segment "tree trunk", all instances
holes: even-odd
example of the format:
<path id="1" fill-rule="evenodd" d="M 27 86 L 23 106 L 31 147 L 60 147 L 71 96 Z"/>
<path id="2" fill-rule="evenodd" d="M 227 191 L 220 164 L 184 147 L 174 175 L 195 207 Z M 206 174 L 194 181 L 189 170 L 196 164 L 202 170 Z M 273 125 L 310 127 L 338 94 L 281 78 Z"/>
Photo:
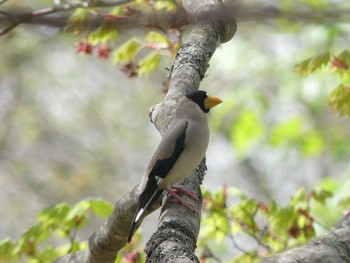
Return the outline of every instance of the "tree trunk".
<path id="1" fill-rule="evenodd" d="M 222 15 L 226 13 L 221 0 L 182 0 L 182 4 L 189 17 L 194 24 L 193 28 L 187 39 L 179 51 L 172 67 L 168 92 L 164 101 L 151 109 L 150 118 L 162 135 L 171 122 L 178 100 L 187 93 L 198 89 L 200 81 L 204 78 L 211 57 L 220 43 L 230 40 L 235 35 L 236 27 L 235 19 Z M 194 253 L 199 230 L 200 220 L 201 200 L 200 185 L 206 170 L 204 159 L 195 172 L 181 183 L 181 187 L 194 192 L 198 197 L 199 202 L 193 203 L 198 213 L 191 212 L 180 206 L 172 204 L 165 199 L 159 223 L 158 231 L 153 236 L 146 246 L 147 262 L 199 262 Z M 89 249 L 66 255 L 55 260 L 56 263 L 70 262 L 85 263 L 83 262 L 105 263 L 114 262 L 118 252 L 127 242 L 128 231 L 136 208 L 139 194 L 138 187 L 134 187 L 131 191 L 116 203 L 113 213 L 102 227 L 89 237 Z M 158 208 L 161 204 L 157 203 L 143 217 Z"/>

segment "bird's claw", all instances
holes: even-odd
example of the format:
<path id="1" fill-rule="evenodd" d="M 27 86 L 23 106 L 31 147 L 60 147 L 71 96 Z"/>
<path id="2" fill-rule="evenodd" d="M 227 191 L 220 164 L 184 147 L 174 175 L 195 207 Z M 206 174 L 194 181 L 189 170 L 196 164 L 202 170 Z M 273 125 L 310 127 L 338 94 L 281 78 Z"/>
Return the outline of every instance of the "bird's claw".
<path id="1" fill-rule="evenodd" d="M 171 195 L 176 201 L 178 203 L 184 206 L 190 210 L 196 213 L 198 213 L 196 209 L 192 204 L 188 203 L 181 199 L 181 197 L 175 192 L 181 192 L 189 197 L 194 200 L 198 201 L 198 198 L 193 194 L 195 193 L 190 192 L 178 187 L 172 187 L 172 189 L 168 191 Z"/>
<path id="2" fill-rule="evenodd" d="M 172 190 L 178 193 L 181 193 L 187 196 L 193 200 L 195 201 L 199 201 L 197 197 L 194 193 L 194 192 L 186 190 L 186 189 L 179 187 L 175 186 L 171 186 Z"/>

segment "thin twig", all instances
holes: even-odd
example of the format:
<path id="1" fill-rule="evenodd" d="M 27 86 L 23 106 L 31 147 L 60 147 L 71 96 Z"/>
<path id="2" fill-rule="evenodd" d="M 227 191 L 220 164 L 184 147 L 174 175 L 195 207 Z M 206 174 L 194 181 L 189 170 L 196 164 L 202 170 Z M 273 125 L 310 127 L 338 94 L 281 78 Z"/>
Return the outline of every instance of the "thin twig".
<path id="1" fill-rule="evenodd" d="M 21 24 L 30 22 L 36 18 L 49 15 L 55 13 L 66 11 L 70 11 L 79 8 L 107 7 L 114 6 L 123 5 L 132 1 L 133 0 L 124 0 L 106 1 L 97 1 L 92 3 L 88 2 L 77 2 L 67 3 L 63 2 L 52 7 L 41 9 L 27 13 L 16 15 L 10 14 L 2 11 L 1 13 L 5 16 L 11 18 L 12 23 L 7 27 L 0 32 L 0 36 L 8 33 L 16 27 Z M 1 0 L 0 4 L 1 4 L 9 0 Z"/>
<path id="2" fill-rule="evenodd" d="M 68 252 L 67 254 L 71 253 L 73 252 L 74 244 L 78 231 L 78 225 L 70 232 L 69 237 L 70 243 L 70 247 Z"/>
<path id="3" fill-rule="evenodd" d="M 9 0 L 0 0 L 0 5 L 3 4 Z"/>
<path id="4" fill-rule="evenodd" d="M 0 14 L 2 14 L 2 15 L 7 17 L 11 19 L 12 20 L 14 20 L 15 17 L 11 14 L 0 10 Z"/>
<path id="5" fill-rule="evenodd" d="M 19 23 L 14 22 L 9 25 L 11 26 L 9 26 L 4 29 L 0 31 L 0 36 L 5 35 L 11 31 L 19 25 L 21 23 Z"/>
<path id="6" fill-rule="evenodd" d="M 238 6 L 229 7 L 229 15 L 235 17 L 239 22 L 266 21 L 280 19 L 296 22 L 309 23 L 317 24 L 324 23 L 328 21 L 339 22 L 346 20 L 350 12 L 350 8 L 330 8 L 316 11 L 314 10 L 308 10 L 292 9 L 287 12 L 272 6 L 259 7 L 254 8 L 237 5 Z M 42 9 L 22 14 L 10 14 L 8 13 L 2 17 L 0 15 L 0 22 L 5 21 L 13 21 L 13 19 L 9 19 L 9 15 L 12 15 L 16 21 L 16 23 L 12 23 L 6 28 L 0 31 L 0 35 L 4 35 L 20 24 L 29 23 L 39 25 L 48 25 L 59 27 L 67 21 L 67 16 L 51 17 L 52 14 L 71 11 L 80 8 L 110 7 L 123 5 L 132 2 L 132 0 L 112 0 L 108 1 L 104 0 L 98 1 L 65 3 L 64 1 L 59 1 L 52 7 Z M 124 21 L 119 23 L 121 27 L 138 27 L 144 25 L 146 20 L 152 21 L 153 16 L 151 17 L 145 17 L 144 20 L 137 19 L 132 21 L 128 21 L 127 26 Z M 170 20 L 183 16 L 183 12 L 179 11 L 171 15 L 173 16 Z M 9 0 L 0 0 L 0 4 L 4 3 Z M 169 19 L 165 14 L 161 19 Z M 96 28 L 98 25 L 99 21 L 97 21 Z"/>

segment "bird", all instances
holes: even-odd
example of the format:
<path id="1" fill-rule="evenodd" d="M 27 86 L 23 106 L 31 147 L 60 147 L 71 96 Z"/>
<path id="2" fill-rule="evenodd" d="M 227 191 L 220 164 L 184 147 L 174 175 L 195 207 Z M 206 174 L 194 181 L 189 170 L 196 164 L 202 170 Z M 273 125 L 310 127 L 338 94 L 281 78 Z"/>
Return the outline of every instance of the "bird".
<path id="1" fill-rule="evenodd" d="M 138 206 L 135 212 L 129 231 L 128 242 L 130 242 L 133 235 L 136 224 L 146 210 L 147 211 L 153 205 L 162 194 L 166 190 L 183 205 L 192 210 L 194 210 L 192 206 L 181 200 L 175 191 L 183 193 L 196 200 L 194 194 L 181 188 L 172 185 L 181 181 L 192 173 L 204 158 L 209 142 L 210 133 L 208 123 L 208 114 L 210 109 L 223 102 L 217 97 L 208 95 L 206 91 L 198 90 L 189 93 L 181 98 L 175 111 L 173 120 L 164 134 L 149 163 L 138 186 L 140 194 L 138 200 Z"/>

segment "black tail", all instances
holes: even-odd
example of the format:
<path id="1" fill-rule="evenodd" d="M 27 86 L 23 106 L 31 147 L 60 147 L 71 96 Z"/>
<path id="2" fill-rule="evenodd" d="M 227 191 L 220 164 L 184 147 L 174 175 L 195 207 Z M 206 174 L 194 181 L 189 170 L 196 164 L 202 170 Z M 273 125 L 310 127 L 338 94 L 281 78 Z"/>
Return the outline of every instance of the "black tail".
<path id="1" fill-rule="evenodd" d="M 158 190 L 158 191 L 154 193 L 150 200 L 149 200 L 145 203 L 146 200 L 145 200 L 143 195 L 141 193 L 139 200 L 139 205 L 135 212 L 130 228 L 128 238 L 128 242 L 129 244 L 134 233 L 135 228 L 138 221 L 142 216 L 142 214 L 150 208 L 157 200 L 161 195 L 163 193 L 164 189 L 161 190 Z M 142 208 L 143 210 L 143 212 L 138 216 L 139 213 Z M 137 215 L 138 217 L 136 221 L 136 219 Z"/>
<path id="2" fill-rule="evenodd" d="M 129 232 L 128 238 L 128 242 L 129 244 L 131 240 L 134 233 L 135 227 L 137 222 L 135 220 L 137 215 L 141 208 L 140 207 L 139 205 L 138 208 L 137 208 L 132 221 Z"/>

